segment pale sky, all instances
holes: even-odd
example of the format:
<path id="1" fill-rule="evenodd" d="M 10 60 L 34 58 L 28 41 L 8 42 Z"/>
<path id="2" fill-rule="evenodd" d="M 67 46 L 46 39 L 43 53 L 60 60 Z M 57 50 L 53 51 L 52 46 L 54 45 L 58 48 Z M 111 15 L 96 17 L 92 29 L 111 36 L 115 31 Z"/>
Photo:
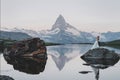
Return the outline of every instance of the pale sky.
<path id="1" fill-rule="evenodd" d="M 56 19 L 59 15 L 59 14 L 63 15 L 66 21 L 67 22 L 78 29 L 82 31 L 94 31 L 98 32 L 115 31 L 119 31 L 120 33 L 120 0 L 1 0 L 1 21 L 2 27 L 12 28 L 16 27 L 28 29 L 39 30 L 51 29 L 52 25 L 54 24 Z"/>

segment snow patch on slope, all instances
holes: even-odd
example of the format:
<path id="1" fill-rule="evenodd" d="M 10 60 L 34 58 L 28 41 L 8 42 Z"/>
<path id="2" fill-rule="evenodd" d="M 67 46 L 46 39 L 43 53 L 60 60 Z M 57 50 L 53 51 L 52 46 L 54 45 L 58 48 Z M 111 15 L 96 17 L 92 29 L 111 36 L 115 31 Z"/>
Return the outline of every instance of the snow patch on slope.
<path id="1" fill-rule="evenodd" d="M 55 28 L 57 29 L 52 30 L 49 32 L 47 33 L 50 34 L 55 34 L 59 33 L 60 29 L 59 28 Z"/>
<path id="2" fill-rule="evenodd" d="M 1 31 L 5 31 L 9 32 L 13 30 L 11 29 L 9 29 L 5 27 L 1 27 Z"/>
<path id="3" fill-rule="evenodd" d="M 69 32 L 76 36 L 80 36 L 80 32 L 79 32 L 73 28 L 67 28 L 65 31 Z"/>

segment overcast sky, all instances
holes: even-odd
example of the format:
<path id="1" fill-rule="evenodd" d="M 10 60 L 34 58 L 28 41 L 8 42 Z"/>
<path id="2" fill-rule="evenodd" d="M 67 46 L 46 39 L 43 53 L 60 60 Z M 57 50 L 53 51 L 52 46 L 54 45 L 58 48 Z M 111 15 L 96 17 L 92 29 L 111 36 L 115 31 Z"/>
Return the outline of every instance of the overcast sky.
<path id="1" fill-rule="evenodd" d="M 95 31 L 99 32 L 114 31 L 119 31 L 120 33 L 120 0 L 1 0 L 1 17 L 2 27 L 6 27 L 11 28 L 16 27 L 30 29 L 37 30 L 50 29 L 54 23 L 59 14 L 63 15 L 66 21 L 67 22 L 75 27 L 80 30 L 85 31 Z"/>

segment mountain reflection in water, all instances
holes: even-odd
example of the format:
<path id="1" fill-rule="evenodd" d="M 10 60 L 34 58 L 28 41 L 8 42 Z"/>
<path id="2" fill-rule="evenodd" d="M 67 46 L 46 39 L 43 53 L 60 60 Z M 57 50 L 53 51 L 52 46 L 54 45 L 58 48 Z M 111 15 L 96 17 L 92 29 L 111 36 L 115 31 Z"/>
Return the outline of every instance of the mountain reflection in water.
<path id="1" fill-rule="evenodd" d="M 81 54 L 79 53 L 83 53 L 88 50 L 91 46 L 92 45 L 87 46 L 89 45 L 61 45 L 57 46 L 52 46 L 48 47 L 48 51 L 51 51 L 47 53 L 51 56 L 57 67 L 60 71 L 62 70 L 66 63 L 78 56 Z"/>
<path id="2" fill-rule="evenodd" d="M 91 66 L 95 74 L 95 79 L 98 80 L 99 80 L 100 73 L 100 69 L 105 69 L 109 67 L 113 66 L 120 60 L 118 59 L 108 59 L 110 60 L 106 59 L 102 59 L 104 60 L 98 59 L 83 59 L 86 63 L 87 65 L 88 63 L 87 67 L 88 65 Z"/>
<path id="3" fill-rule="evenodd" d="M 30 74 L 39 74 L 39 73 L 44 71 L 46 63 L 46 60 L 48 59 L 42 59 L 30 57 L 14 57 L 4 56 L 4 57 L 8 64 L 10 64 L 14 66 L 12 67 L 16 70 L 20 70 L 18 71 Z"/>

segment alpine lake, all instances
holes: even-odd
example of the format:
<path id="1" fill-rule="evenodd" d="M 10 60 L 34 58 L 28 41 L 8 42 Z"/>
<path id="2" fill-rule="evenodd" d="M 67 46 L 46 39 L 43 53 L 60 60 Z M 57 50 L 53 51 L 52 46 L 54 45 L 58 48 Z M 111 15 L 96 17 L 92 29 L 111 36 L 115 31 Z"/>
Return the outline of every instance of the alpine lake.
<path id="1" fill-rule="evenodd" d="M 39 63 L 42 62 L 37 59 L 32 58 L 28 59 L 24 59 L 20 58 L 21 59 L 15 59 L 10 61 L 6 61 L 2 54 L 0 54 L 0 67 L 1 65 L 0 70 L 1 68 L 0 73 L 2 75 L 6 75 L 11 77 L 16 80 L 120 80 L 120 61 L 114 62 L 116 63 L 109 62 L 109 66 L 106 62 L 103 67 L 103 65 L 95 65 L 98 66 L 102 66 L 103 68 L 98 67 L 94 67 L 90 65 L 89 65 L 83 60 L 79 57 L 86 53 L 92 46 L 93 45 L 87 44 L 66 44 L 68 45 L 63 45 L 47 46 L 47 54 L 48 58 L 45 62 Z M 112 50 L 119 54 L 120 54 L 120 49 L 113 48 L 109 47 L 104 47 L 110 50 Z M 99 72 L 99 73 L 96 72 L 100 71 Z"/>

